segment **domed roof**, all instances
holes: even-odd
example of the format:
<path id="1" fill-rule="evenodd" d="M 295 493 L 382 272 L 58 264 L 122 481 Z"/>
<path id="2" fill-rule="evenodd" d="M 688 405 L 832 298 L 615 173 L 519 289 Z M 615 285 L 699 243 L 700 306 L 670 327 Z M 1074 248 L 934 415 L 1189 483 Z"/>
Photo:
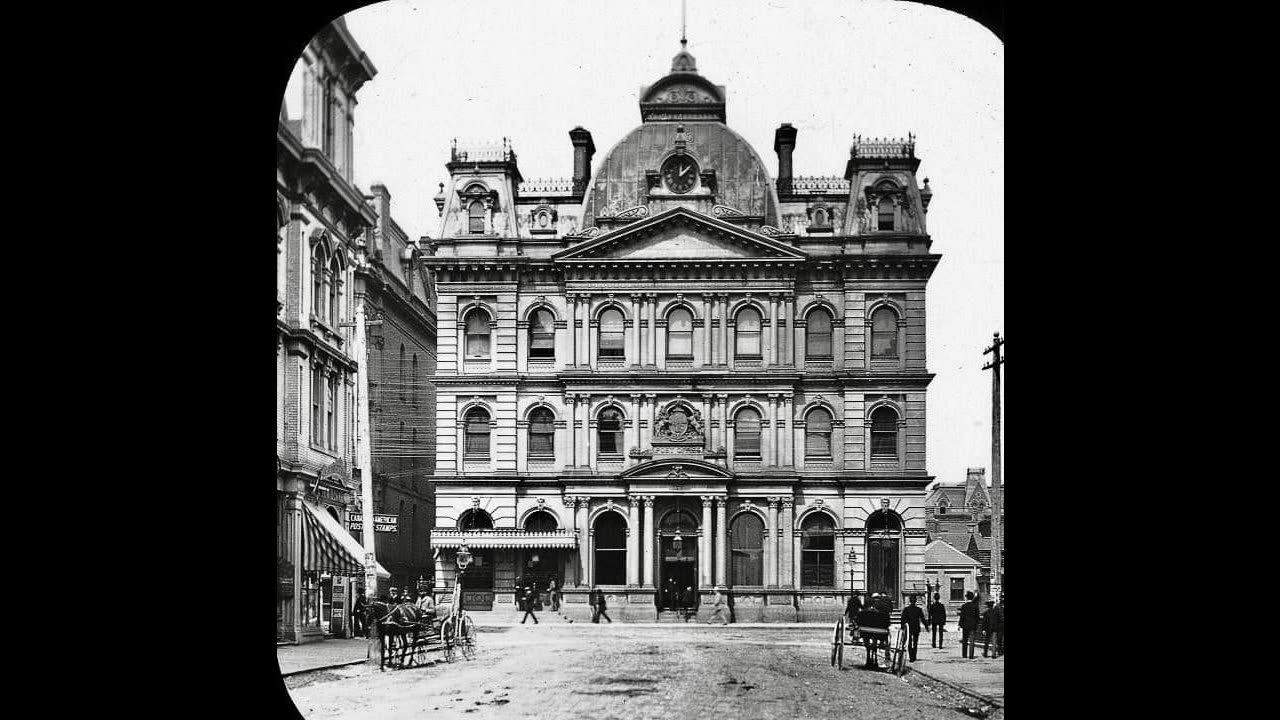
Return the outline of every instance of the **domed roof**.
<path id="1" fill-rule="evenodd" d="M 685 152 L 695 160 L 700 171 L 715 171 L 715 203 L 732 207 L 749 216 L 763 216 L 765 224 L 776 225 L 778 220 L 778 201 L 773 181 L 764 162 L 754 148 L 740 135 L 721 122 L 696 121 L 692 122 L 646 122 L 632 130 L 608 152 L 597 168 L 585 198 L 582 224 L 584 228 L 594 225 L 602 210 L 608 215 L 647 203 L 648 188 L 646 172 L 659 170 L 664 160 L 674 152 L 678 128 L 683 126 L 686 143 Z"/>

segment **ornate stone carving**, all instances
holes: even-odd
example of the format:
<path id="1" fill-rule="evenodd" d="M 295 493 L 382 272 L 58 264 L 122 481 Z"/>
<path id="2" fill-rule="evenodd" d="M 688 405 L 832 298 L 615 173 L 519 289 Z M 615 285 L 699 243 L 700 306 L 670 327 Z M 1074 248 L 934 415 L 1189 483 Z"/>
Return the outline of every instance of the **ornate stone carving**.
<path id="1" fill-rule="evenodd" d="M 714 496 L 700 496 L 704 510 L 711 508 L 713 500 L 715 499 Z"/>
<path id="2" fill-rule="evenodd" d="M 659 412 L 657 416 L 654 439 L 676 442 L 683 442 L 704 441 L 704 426 L 700 412 L 681 404 L 674 403 Z"/>
<path id="3" fill-rule="evenodd" d="M 717 204 L 712 206 L 712 215 L 717 218 L 736 217 L 745 217 L 745 213 L 730 206 Z"/>
<path id="4" fill-rule="evenodd" d="M 769 225 L 762 225 L 759 231 L 760 234 L 771 237 L 787 234 L 784 231 L 776 227 Z"/>
<path id="5" fill-rule="evenodd" d="M 786 497 L 781 498 L 781 504 L 784 509 L 789 509 L 793 508 L 794 504 L 794 498 Z"/>
<path id="6" fill-rule="evenodd" d="M 617 219 L 622 219 L 643 218 L 649 216 L 649 211 L 647 207 L 643 205 L 638 205 L 617 213 L 615 217 Z"/>

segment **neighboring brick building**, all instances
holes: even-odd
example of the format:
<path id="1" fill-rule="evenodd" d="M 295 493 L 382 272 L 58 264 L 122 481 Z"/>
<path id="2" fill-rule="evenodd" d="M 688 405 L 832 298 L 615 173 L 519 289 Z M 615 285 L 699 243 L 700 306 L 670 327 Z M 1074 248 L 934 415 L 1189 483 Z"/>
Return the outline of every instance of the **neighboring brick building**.
<path id="1" fill-rule="evenodd" d="M 990 575 L 992 542 L 992 495 L 998 488 L 987 486 L 985 468 L 968 468 L 965 484 L 935 485 L 926 500 L 927 525 L 929 541 L 942 540 L 977 561 L 981 568 L 978 582 L 984 597 L 988 592 L 991 581 Z M 1004 547 L 1004 516 L 1002 504 L 1001 546 Z M 1002 574 L 1006 565 L 1006 554 L 1002 551 Z M 936 582 L 931 575 L 930 582 Z"/>
<path id="2" fill-rule="evenodd" d="M 422 263 L 418 245 L 391 217 L 391 194 L 383 184 L 373 183 L 368 201 L 378 217 L 373 242 L 367 249 L 368 266 L 364 277 L 369 365 L 371 444 L 375 514 L 397 515 L 396 531 L 375 533 L 377 561 L 391 573 L 390 585 L 402 587 L 414 584 L 419 576 L 431 578 L 433 571 L 429 534 L 434 518 L 434 505 L 428 483 L 435 466 L 435 388 L 430 381 L 436 370 L 436 325 L 434 284 Z"/>
<path id="3" fill-rule="evenodd" d="M 562 581 L 567 614 L 585 615 L 589 587 L 603 587 L 615 618 L 653 619 L 667 585 L 693 586 L 705 599 L 714 585 L 731 587 L 739 620 L 836 619 L 851 588 L 888 593 L 895 602 L 925 586 L 926 467 L 925 286 L 939 259 L 924 226 L 931 191 L 917 186 L 914 139 L 854 140 L 841 177 L 792 177 L 791 161 L 798 130 L 784 123 L 775 134 L 780 176 L 774 182 L 758 152 L 726 124 L 726 90 L 698 74 L 693 57 L 682 48 L 667 75 L 640 92 L 641 124 L 619 141 L 591 174 L 594 139 L 581 127 L 570 130 L 574 176 L 556 181 L 525 182 L 509 142 L 484 148 L 455 144 L 440 194 L 441 228 L 425 262 L 436 271 L 440 301 L 436 491 L 437 592 L 443 601 L 456 576 L 455 550 L 465 543 L 476 558 L 464 584 L 464 604 L 485 608 L 510 601 L 514 578 Z"/>
<path id="4" fill-rule="evenodd" d="M 344 632 L 346 603 L 352 588 L 352 578 L 363 575 L 363 552 L 346 529 L 348 512 L 358 509 L 359 478 L 354 470 L 357 358 L 352 356 L 353 287 L 357 245 L 371 234 L 379 218 L 352 181 L 351 123 L 356 91 L 377 72 L 339 19 L 322 29 L 308 45 L 298 64 L 303 101 L 298 118 L 292 120 L 282 103 L 277 132 L 277 639 L 298 642 L 321 639 L 326 632 Z"/>

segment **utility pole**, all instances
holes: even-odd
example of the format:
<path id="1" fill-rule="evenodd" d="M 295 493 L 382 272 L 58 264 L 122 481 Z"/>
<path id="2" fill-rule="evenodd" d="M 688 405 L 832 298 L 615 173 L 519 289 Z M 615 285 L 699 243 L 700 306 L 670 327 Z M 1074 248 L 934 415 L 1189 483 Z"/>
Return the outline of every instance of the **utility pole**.
<path id="1" fill-rule="evenodd" d="M 369 386 L 366 320 L 367 276 L 370 270 L 367 252 L 368 244 L 362 235 L 356 241 L 356 258 L 353 287 L 354 307 L 352 353 L 357 362 L 356 462 L 361 478 L 362 543 L 364 548 L 365 595 L 367 602 L 376 597 L 377 571 L 375 538 L 373 478 L 371 464 L 371 433 L 369 421 Z M 369 663 L 381 664 L 381 649 L 377 633 L 366 630 Z M 371 325 L 381 325 L 380 319 L 367 323 Z"/>
<path id="2" fill-rule="evenodd" d="M 1004 362 L 1001 349 L 1005 341 L 1001 339 L 1000 334 L 995 332 L 991 346 L 984 350 L 983 355 L 993 354 L 993 359 L 983 366 L 983 370 L 992 369 L 992 520 L 991 563 L 992 585 L 998 587 L 1002 586 L 1001 555 L 1001 516 L 1003 505 L 1003 489 L 1001 463 L 1001 366 Z M 993 588 L 992 599 L 998 599 L 999 591 Z"/>

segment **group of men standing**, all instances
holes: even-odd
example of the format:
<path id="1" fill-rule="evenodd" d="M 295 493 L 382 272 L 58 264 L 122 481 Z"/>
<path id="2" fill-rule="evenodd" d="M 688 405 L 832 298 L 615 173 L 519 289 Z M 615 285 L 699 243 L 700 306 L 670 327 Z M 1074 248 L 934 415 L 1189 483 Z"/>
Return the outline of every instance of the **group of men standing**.
<path id="1" fill-rule="evenodd" d="M 966 592 L 966 601 L 960 609 L 959 626 L 962 632 L 962 658 L 975 658 L 977 633 L 980 628 L 984 636 L 984 658 L 990 650 L 992 659 L 1004 655 L 1004 599 L 1002 595 L 998 605 L 992 600 L 986 601 L 987 610 L 980 615 L 978 600 L 973 592 Z M 892 604 L 887 596 L 874 592 L 864 608 L 859 591 L 854 591 L 846 607 L 846 614 L 851 624 L 859 629 L 868 656 L 864 667 L 875 669 L 879 667 L 876 658 L 876 649 L 887 648 Z M 902 610 L 900 624 L 908 629 L 907 651 L 911 662 L 915 662 L 917 658 L 918 638 L 922 628 L 931 630 L 931 648 L 943 648 L 947 616 L 946 607 L 936 593 L 926 612 L 917 603 L 918 595 L 909 595 L 909 605 Z M 995 648 L 991 648 L 994 639 Z"/>

